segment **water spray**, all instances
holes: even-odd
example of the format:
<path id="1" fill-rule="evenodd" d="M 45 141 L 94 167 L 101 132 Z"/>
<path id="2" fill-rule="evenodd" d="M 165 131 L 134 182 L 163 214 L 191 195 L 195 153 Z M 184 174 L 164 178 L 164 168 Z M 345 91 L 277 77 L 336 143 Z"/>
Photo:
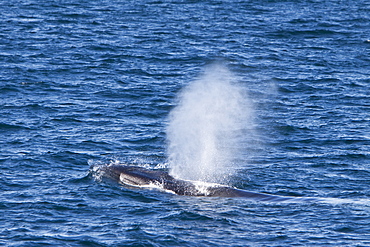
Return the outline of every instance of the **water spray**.
<path id="1" fill-rule="evenodd" d="M 250 124 L 252 113 L 252 109 L 245 90 L 238 84 L 236 79 L 232 74 L 225 66 L 218 64 L 214 64 L 211 66 L 207 67 L 203 75 L 198 79 L 191 83 L 182 90 L 178 98 L 178 104 L 171 112 L 169 116 L 169 123 L 167 127 L 168 153 L 170 172 L 173 176 L 183 179 L 201 181 L 223 183 L 227 183 L 229 178 L 233 173 L 235 168 L 233 161 L 235 155 L 239 150 L 241 137 L 244 128 Z"/>

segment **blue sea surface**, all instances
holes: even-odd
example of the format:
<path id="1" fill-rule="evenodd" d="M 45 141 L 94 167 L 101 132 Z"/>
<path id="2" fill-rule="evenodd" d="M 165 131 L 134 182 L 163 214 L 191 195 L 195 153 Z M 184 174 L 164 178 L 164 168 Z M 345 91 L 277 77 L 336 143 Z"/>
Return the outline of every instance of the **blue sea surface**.
<path id="1" fill-rule="evenodd" d="M 370 246 L 370 3 L 364 0 L 350 1 L 292 1 L 264 0 L 258 1 L 224 0 L 144 0 L 140 1 L 98 0 L 81 1 L 63 0 L 8 0 L 0 3 L 0 116 L 0 246 Z M 168 170 L 166 129 L 169 113 L 176 107 L 178 94 L 215 61 L 221 61 L 238 79 L 238 84 L 247 91 L 254 113 L 254 122 L 252 135 L 246 135 L 235 158 L 237 168 L 230 185 L 245 190 L 284 196 L 311 197 L 319 200 L 287 202 L 264 202 L 238 198 L 198 197 L 181 196 L 155 190 L 125 187 L 96 181 L 89 171 L 89 164 L 119 162 Z"/>

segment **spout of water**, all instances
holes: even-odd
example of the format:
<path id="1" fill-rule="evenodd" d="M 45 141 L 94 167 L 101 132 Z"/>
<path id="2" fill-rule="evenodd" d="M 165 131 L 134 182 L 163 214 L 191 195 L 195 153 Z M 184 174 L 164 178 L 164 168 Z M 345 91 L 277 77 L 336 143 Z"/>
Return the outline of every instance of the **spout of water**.
<path id="1" fill-rule="evenodd" d="M 239 139 L 241 131 L 249 124 L 252 118 L 252 108 L 245 89 L 238 85 L 233 75 L 225 66 L 218 64 L 214 64 L 206 69 L 204 74 L 199 78 L 184 88 L 178 98 L 178 104 L 169 115 L 169 123 L 167 127 L 168 151 L 168 158 L 172 175 L 183 179 L 212 182 L 225 183 L 228 178 L 233 172 L 233 158 L 238 148 Z"/>

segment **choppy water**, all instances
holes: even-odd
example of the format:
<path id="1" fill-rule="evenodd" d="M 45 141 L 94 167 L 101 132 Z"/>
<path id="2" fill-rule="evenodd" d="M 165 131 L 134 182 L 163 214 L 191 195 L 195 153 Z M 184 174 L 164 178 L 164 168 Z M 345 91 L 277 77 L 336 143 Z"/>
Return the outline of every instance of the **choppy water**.
<path id="1" fill-rule="evenodd" d="M 365 1 L 166 1 L 50 1 L 19 1 L 9 0 L 0 4 L 2 16 L 0 20 L 0 186 L 0 204 L 1 216 L 0 245 L 9 246 L 180 246 L 370 246 L 370 236 L 369 122 L 370 96 L 370 4 Z M 118 161 L 167 169 L 167 152 L 166 129 L 169 113 L 177 104 L 176 97 L 183 88 L 198 77 L 205 66 L 215 60 L 223 60 L 243 88 L 248 91 L 254 114 L 253 134 L 247 133 L 235 158 L 237 170 L 231 181 L 232 186 L 247 190 L 281 195 L 321 198 L 321 201 L 287 203 L 265 202 L 231 198 L 202 198 L 178 196 L 158 191 L 127 188 L 95 181 L 88 175 L 89 163 Z"/>

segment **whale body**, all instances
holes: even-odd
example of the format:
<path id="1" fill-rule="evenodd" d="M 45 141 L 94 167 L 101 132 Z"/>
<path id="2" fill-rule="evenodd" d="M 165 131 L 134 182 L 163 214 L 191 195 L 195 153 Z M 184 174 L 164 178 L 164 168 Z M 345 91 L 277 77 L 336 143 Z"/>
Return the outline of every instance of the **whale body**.
<path id="1" fill-rule="evenodd" d="M 178 195 L 189 196 L 225 197 L 241 197 L 264 201 L 282 201 L 292 199 L 296 198 L 294 197 L 277 196 L 269 194 L 253 192 L 238 189 L 224 185 L 207 183 L 202 183 L 194 181 L 184 180 L 175 178 L 164 171 L 158 170 L 152 170 L 137 166 L 121 165 L 105 165 L 99 167 L 100 171 L 99 172 L 102 177 L 112 180 L 126 186 L 133 187 L 153 187 L 170 192 Z"/>

